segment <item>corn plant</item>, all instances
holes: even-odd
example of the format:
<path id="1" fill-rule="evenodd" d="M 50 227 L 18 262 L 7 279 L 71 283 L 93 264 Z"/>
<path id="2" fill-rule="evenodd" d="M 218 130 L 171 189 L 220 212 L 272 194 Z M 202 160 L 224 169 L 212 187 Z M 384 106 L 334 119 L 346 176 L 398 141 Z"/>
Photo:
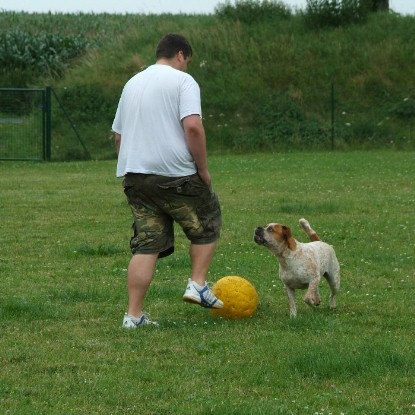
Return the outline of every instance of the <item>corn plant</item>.
<path id="1" fill-rule="evenodd" d="M 88 46 L 88 43 L 82 35 L 70 36 L 65 37 L 54 33 L 43 33 L 34 35 L 29 33 L 18 30 L 12 30 L 12 31 L 0 34 L 0 66 L 3 72 L 17 70 L 30 72 L 34 75 L 43 75 L 47 74 L 57 78 L 62 76 L 70 61 L 84 53 Z"/>

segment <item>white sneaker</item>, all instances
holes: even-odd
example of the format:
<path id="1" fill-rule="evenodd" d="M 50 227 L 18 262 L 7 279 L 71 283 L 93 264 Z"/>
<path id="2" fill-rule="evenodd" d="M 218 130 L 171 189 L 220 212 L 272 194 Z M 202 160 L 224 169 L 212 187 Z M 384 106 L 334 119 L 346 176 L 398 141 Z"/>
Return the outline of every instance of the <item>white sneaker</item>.
<path id="1" fill-rule="evenodd" d="M 126 313 L 123 319 L 122 327 L 125 328 L 137 328 L 141 326 L 147 325 L 160 326 L 157 322 L 149 320 L 147 316 L 143 314 L 140 319 L 133 316 L 131 316 Z"/>
<path id="2" fill-rule="evenodd" d="M 223 308 L 224 305 L 222 301 L 216 297 L 214 293 L 210 289 L 206 284 L 200 291 L 195 287 L 191 279 L 189 278 L 187 287 L 183 296 L 183 300 L 190 303 L 195 303 L 207 308 Z"/>

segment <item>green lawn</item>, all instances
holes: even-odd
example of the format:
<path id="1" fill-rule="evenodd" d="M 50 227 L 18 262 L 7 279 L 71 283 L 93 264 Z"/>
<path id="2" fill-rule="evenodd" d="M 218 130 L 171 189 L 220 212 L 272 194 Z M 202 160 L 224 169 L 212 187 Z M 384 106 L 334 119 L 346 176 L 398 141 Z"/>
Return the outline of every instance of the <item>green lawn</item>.
<path id="1" fill-rule="evenodd" d="M 209 276 L 211 283 L 226 275 L 240 275 L 254 283 L 261 301 L 255 317 L 244 321 L 227 321 L 213 318 L 207 310 L 181 301 L 189 273 L 188 244 L 178 228 L 175 255 L 160 261 L 145 307 L 161 327 L 130 331 L 120 327 L 127 300 L 126 270 L 129 259 L 130 215 L 119 180 L 115 178 L 115 161 L 56 163 L 0 162 L 0 211 L 2 220 L 0 238 L 0 414 L 269 414 L 345 414 L 415 414 L 414 267 L 415 156 L 412 152 L 376 152 L 263 154 L 210 157 L 210 168 L 223 211 L 223 232 Z M 290 319 L 288 305 L 273 254 L 252 241 L 254 227 L 275 221 L 289 225 L 298 240 L 307 241 L 297 219 L 305 216 L 323 239 L 334 246 L 342 268 L 342 284 L 336 312 L 327 308 L 328 285 L 322 281 L 322 305 L 314 310 L 302 303 L 302 293 L 297 294 L 298 319 Z"/>

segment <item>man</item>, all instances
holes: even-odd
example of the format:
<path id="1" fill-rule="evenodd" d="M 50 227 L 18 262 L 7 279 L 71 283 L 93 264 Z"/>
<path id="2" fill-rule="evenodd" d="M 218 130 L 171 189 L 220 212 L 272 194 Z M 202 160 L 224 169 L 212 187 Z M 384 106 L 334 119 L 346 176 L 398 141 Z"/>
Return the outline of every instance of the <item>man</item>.
<path id="1" fill-rule="evenodd" d="M 172 254 L 174 250 L 173 222 L 178 222 L 189 240 L 192 272 L 182 300 L 206 307 L 222 308 L 223 304 L 206 285 L 206 275 L 213 257 L 221 226 L 221 212 L 218 199 L 211 186 L 211 179 L 207 162 L 206 139 L 201 117 L 200 89 L 195 80 L 186 72 L 192 56 L 192 47 L 182 35 L 168 34 L 161 39 L 156 50 L 156 63 L 131 78 L 124 87 L 118 106 L 112 128 L 115 133 L 116 148 L 118 154 L 117 177 L 124 177 L 124 191 L 134 217 L 134 234 L 130 243 L 132 255 L 128 269 L 128 290 L 129 298 L 128 311 L 124 317 L 123 328 L 134 328 L 154 323 L 143 312 L 143 302 L 152 280 L 157 259 Z"/>

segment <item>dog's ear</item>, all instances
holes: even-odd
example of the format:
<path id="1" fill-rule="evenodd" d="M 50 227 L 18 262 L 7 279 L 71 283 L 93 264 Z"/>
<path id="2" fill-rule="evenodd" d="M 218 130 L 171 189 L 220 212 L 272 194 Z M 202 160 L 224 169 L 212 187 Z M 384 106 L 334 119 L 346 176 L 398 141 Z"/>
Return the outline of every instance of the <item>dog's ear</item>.
<path id="1" fill-rule="evenodd" d="M 282 225 L 283 236 L 285 240 L 287 240 L 292 237 L 291 231 L 290 227 L 286 226 L 287 225 Z"/>
<path id="2" fill-rule="evenodd" d="M 289 249 L 293 251 L 296 250 L 296 242 L 292 235 L 290 227 L 283 225 L 282 228 L 284 240 L 286 241 Z"/>

